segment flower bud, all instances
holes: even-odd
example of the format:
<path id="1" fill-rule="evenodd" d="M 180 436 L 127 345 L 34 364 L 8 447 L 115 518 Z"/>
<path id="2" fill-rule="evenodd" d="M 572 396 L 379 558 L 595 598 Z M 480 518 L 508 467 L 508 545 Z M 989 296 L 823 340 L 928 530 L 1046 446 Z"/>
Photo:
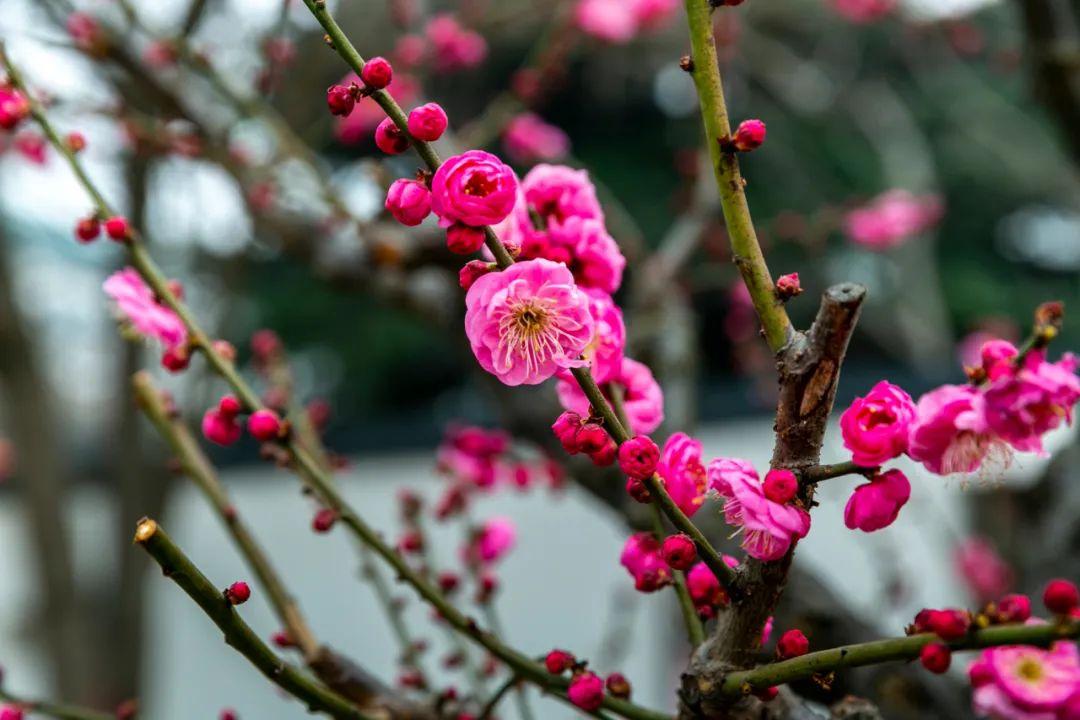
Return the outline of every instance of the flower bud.
<path id="1" fill-rule="evenodd" d="M 489 572 L 485 571 L 480 576 L 474 601 L 478 604 L 482 605 L 488 603 L 497 591 L 499 587 L 499 582 L 497 577 Z"/>
<path id="2" fill-rule="evenodd" d="M 171 373 L 176 373 L 180 372 L 188 367 L 190 363 L 191 355 L 187 348 L 182 346 L 177 346 L 166 350 L 163 354 L 161 360 L 161 366 Z"/>
<path id="3" fill-rule="evenodd" d="M 602 451 L 610 438 L 606 432 L 599 424 L 592 422 L 588 422 L 578 429 L 575 439 L 579 451 L 590 455 Z"/>
<path id="4" fill-rule="evenodd" d="M 375 133 L 375 143 L 378 148 L 388 155 L 396 155 L 401 153 L 408 149 L 410 143 L 409 139 L 394 122 L 393 120 L 388 117 L 383 119 L 377 127 Z"/>
<path id="5" fill-rule="evenodd" d="M 628 476 L 639 480 L 651 476 L 655 471 L 660 455 L 660 449 L 650 437 L 643 435 L 638 435 L 623 443 L 618 450 L 618 459 L 621 470 Z"/>
<path id="6" fill-rule="evenodd" d="M 689 536 L 681 533 L 666 537 L 661 546 L 661 557 L 672 568 L 678 570 L 688 570 L 694 563 L 696 559 L 696 548 Z"/>
<path id="7" fill-rule="evenodd" d="M 465 255 L 477 252 L 484 245 L 485 235 L 483 228 L 469 226 L 460 223 L 456 223 L 447 229 L 447 247 L 452 253 Z"/>
<path id="8" fill-rule="evenodd" d="M 437 581 L 441 591 L 445 594 L 453 593 L 460 586 L 460 578 L 456 573 L 445 571 L 439 574 Z"/>
<path id="9" fill-rule="evenodd" d="M 754 690 L 753 693 L 757 698 L 763 702 L 767 702 L 771 701 L 777 697 L 779 693 L 779 688 L 775 686 L 771 686 L 763 689 Z"/>
<path id="10" fill-rule="evenodd" d="M 782 634 L 778 641 L 776 651 L 778 659 L 784 659 L 798 657 L 806 654 L 809 650 L 809 644 L 808 640 L 803 632 L 797 629 L 791 629 Z"/>
<path id="11" fill-rule="evenodd" d="M 398 684 L 402 687 L 416 689 L 423 689 L 426 685 L 423 675 L 417 669 L 405 669 L 398 675 Z"/>
<path id="12" fill-rule="evenodd" d="M 420 224 L 431 213 L 431 194 L 426 185 L 419 181 L 402 178 L 394 181 L 388 190 L 385 202 L 385 207 L 396 220 L 404 225 L 412 227 Z"/>
<path id="13" fill-rule="evenodd" d="M 88 243 L 94 241 L 99 237 L 101 229 L 100 223 L 96 217 L 91 216 L 78 221 L 75 228 L 75 234 L 78 241 L 82 243 Z"/>
<path id="14" fill-rule="evenodd" d="M 558 649 L 554 649 L 547 654 L 544 661 L 546 668 L 548 672 L 557 675 L 561 674 L 572 667 L 576 661 L 575 657 L 570 653 L 566 651 Z"/>
<path id="15" fill-rule="evenodd" d="M 398 543 L 398 550 L 403 553 L 417 553 L 423 550 L 424 546 L 424 541 L 423 537 L 419 532 L 413 531 L 409 531 L 402 536 Z"/>
<path id="16" fill-rule="evenodd" d="M 351 114 L 355 106 L 355 99 L 352 89 L 344 85 L 337 84 L 329 87 L 327 91 L 327 104 L 330 114 L 341 117 L 346 117 Z"/>
<path id="17" fill-rule="evenodd" d="M 765 140 L 766 134 L 766 126 L 760 119 L 750 119 L 742 122 L 738 127 L 731 140 L 731 145 L 736 151 L 743 152 L 749 152 L 761 146 Z"/>
<path id="18" fill-rule="evenodd" d="M 324 508 L 319 509 L 312 518 L 312 530 L 317 533 L 322 534 L 327 532 L 331 529 L 338 519 L 338 512 L 332 508 Z"/>
<path id="19" fill-rule="evenodd" d="M 442 107 L 437 103 L 427 103 L 411 110 L 407 119 L 407 124 L 410 134 L 418 140 L 430 142 L 437 140 L 442 136 L 448 125 L 448 118 Z"/>
<path id="20" fill-rule="evenodd" d="M 219 715 L 219 720 L 239 720 L 239 715 L 235 710 L 228 708 L 223 709 Z"/>
<path id="21" fill-rule="evenodd" d="M 87 143 L 85 137 L 81 132 L 74 131 L 67 134 L 65 138 L 65 144 L 70 151 L 75 155 L 85 149 Z"/>
<path id="22" fill-rule="evenodd" d="M 239 400 L 234 395 L 228 394 L 219 399 L 218 409 L 221 414 L 227 417 L 234 417 L 241 412 L 242 406 Z"/>
<path id="23" fill-rule="evenodd" d="M 382 57 L 378 56 L 370 59 L 364 65 L 360 74 L 361 79 L 367 87 L 376 90 L 382 89 L 386 87 L 391 83 L 393 74 L 392 66 L 389 61 Z"/>
<path id="24" fill-rule="evenodd" d="M 496 269 L 496 265 L 482 260 L 471 260 L 462 267 L 459 272 L 459 284 L 463 290 L 467 291 L 478 278 L 489 273 Z"/>
<path id="25" fill-rule="evenodd" d="M 571 681 L 567 693 L 568 697 L 574 705 L 588 712 L 594 712 L 601 707 L 604 696 L 604 683 L 597 675 L 589 671 L 576 674 Z"/>
<path id="26" fill-rule="evenodd" d="M 623 699 L 628 699 L 631 695 L 632 689 L 629 682 L 622 673 L 614 672 L 609 675 L 605 682 L 606 689 L 611 696 Z"/>
<path id="27" fill-rule="evenodd" d="M 566 411 L 561 413 L 551 427 L 554 434 L 568 454 L 573 455 L 579 453 L 580 449 L 577 440 L 577 434 L 582 425 L 582 418 L 578 413 L 570 411 Z"/>
<path id="28" fill-rule="evenodd" d="M 204 437 L 211 442 L 223 446 L 230 446 L 239 440 L 242 433 L 242 429 L 236 420 L 235 415 L 228 415 L 215 408 L 211 408 L 204 414 L 201 427 Z"/>
<path id="29" fill-rule="evenodd" d="M 271 635 L 271 640 L 274 645 L 280 648 L 285 649 L 295 647 L 295 642 L 287 630 L 279 630 Z"/>
<path id="30" fill-rule="evenodd" d="M 599 450 L 588 454 L 594 465 L 601 467 L 605 467 L 614 463 L 617 455 L 618 447 L 614 440 L 608 436 L 606 444 Z"/>
<path id="31" fill-rule="evenodd" d="M 776 503 L 785 504 L 794 498 L 798 489 L 798 481 L 793 472 L 787 469 L 772 469 L 766 475 L 763 482 L 763 491 L 766 497 Z"/>
<path id="32" fill-rule="evenodd" d="M 934 673 L 941 674 L 947 671 L 951 662 L 951 650 L 944 644 L 935 642 L 927 645 L 922 648 L 920 652 L 920 663 L 928 670 Z"/>
<path id="33" fill-rule="evenodd" d="M 997 612 L 996 619 L 1002 623 L 1022 623 L 1027 621 L 1031 616 L 1031 600 L 1027 595 L 1019 594 L 1010 594 L 1002 598 L 996 605 Z"/>
<path id="34" fill-rule="evenodd" d="M 1076 585 L 1066 579 L 1054 579 L 1049 582 L 1044 590 L 1043 601 L 1048 610 L 1056 615 L 1067 615 L 1080 605 L 1080 594 Z"/>
<path id="35" fill-rule="evenodd" d="M 114 216 L 107 219 L 104 224 L 106 234 L 112 239 L 118 241 L 125 241 L 130 239 L 131 235 L 131 230 L 129 221 L 124 216 Z"/>
<path id="36" fill-rule="evenodd" d="M 642 480 L 635 478 L 627 478 L 626 491 L 636 502 L 643 504 L 647 504 L 651 502 L 651 496 L 647 488 Z"/>
<path id="37" fill-rule="evenodd" d="M 927 631 L 935 633 L 944 640 L 949 641 L 960 639 L 966 635 L 971 626 L 971 617 L 967 611 L 949 608 L 942 610 L 931 610 L 924 617 L 924 621 Z"/>
<path id="38" fill-rule="evenodd" d="M 261 442 L 271 441 L 279 438 L 282 428 L 282 424 L 280 419 L 274 411 L 267 409 L 260 409 L 251 414 L 248 420 L 248 430 L 255 439 Z"/>
<path id="39" fill-rule="evenodd" d="M 799 274 L 796 272 L 780 276 L 776 282 L 776 294 L 781 301 L 785 301 L 802 293 L 803 289 L 800 283 Z"/>
<path id="40" fill-rule="evenodd" d="M 0 87 L 0 129 L 12 130 L 30 114 L 30 105 L 27 99 L 19 91 L 9 88 Z"/>
<path id="41" fill-rule="evenodd" d="M 239 605 L 244 603 L 251 597 L 251 591 L 249 585 L 243 581 L 237 581 L 230 585 L 224 592 L 225 599 L 232 605 Z"/>
<path id="42" fill-rule="evenodd" d="M 15 705 L 5 705 L 0 708 L 0 720 L 24 720 L 24 713 L 22 709 Z"/>
<path id="43" fill-rule="evenodd" d="M 234 362 L 236 358 L 237 354 L 235 347 L 229 341 L 222 339 L 218 339 L 211 342 L 212 351 L 228 362 Z M 170 290 L 179 300 L 183 295 L 182 287 L 178 281 L 169 281 L 170 285 Z"/>

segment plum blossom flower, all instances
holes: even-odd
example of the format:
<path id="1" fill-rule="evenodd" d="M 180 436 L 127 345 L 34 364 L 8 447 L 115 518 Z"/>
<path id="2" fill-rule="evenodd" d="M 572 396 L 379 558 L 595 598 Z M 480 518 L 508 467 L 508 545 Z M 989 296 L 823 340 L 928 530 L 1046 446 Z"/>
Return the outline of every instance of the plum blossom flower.
<path id="1" fill-rule="evenodd" d="M 677 0 L 635 0 L 631 3 L 635 19 L 641 29 L 656 29 L 664 26 L 670 21 L 680 4 Z"/>
<path id="2" fill-rule="evenodd" d="M 516 528 L 512 521 L 504 517 L 497 517 L 488 520 L 481 525 L 470 542 L 464 550 L 465 558 L 469 561 L 484 565 L 490 565 L 496 562 L 506 555 L 514 547 L 516 540 Z"/>
<path id="3" fill-rule="evenodd" d="M 434 51 L 434 65 L 441 72 L 447 73 L 476 67 L 486 58 L 488 50 L 487 43 L 479 33 L 463 27 L 453 15 L 446 13 L 433 16 L 425 28 L 425 33 Z"/>
<path id="4" fill-rule="evenodd" d="M 499 457 L 509 448 L 509 438 L 505 432 L 498 430 L 489 430 L 473 426 L 451 426 L 447 431 L 443 441 L 439 446 L 436 453 L 436 461 L 439 471 L 452 477 L 455 481 L 475 488 L 486 489 L 492 488 L 499 481 L 503 467 Z"/>
<path id="5" fill-rule="evenodd" d="M 686 579 L 688 592 L 698 614 L 706 618 L 712 617 L 716 612 L 717 608 L 727 605 L 729 601 L 728 595 L 713 572 L 703 561 L 699 561 L 687 571 Z M 721 555 L 723 561 L 730 567 L 734 568 L 738 566 L 738 560 L 728 555 Z"/>
<path id="6" fill-rule="evenodd" d="M 907 449 L 909 428 L 915 417 L 915 405 L 911 398 L 904 390 L 886 381 L 881 381 L 864 397 L 857 398 L 839 419 L 844 445 L 852 451 L 854 463 L 864 467 L 873 467 L 902 454 Z"/>
<path id="7" fill-rule="evenodd" d="M 663 560 L 660 550 L 660 545 L 653 534 L 648 532 L 641 532 L 630 536 L 625 543 L 620 558 L 620 562 L 634 579 L 636 589 L 642 592 L 652 592 L 671 582 L 671 572 L 667 563 Z"/>
<path id="8" fill-rule="evenodd" d="M 476 280 L 467 292 L 465 327 L 473 351 L 480 365 L 506 385 L 539 384 L 563 368 L 578 367 L 586 363 L 579 357 L 593 337 L 594 323 L 589 308 L 589 299 L 574 283 L 571 273 L 565 266 L 541 259 L 516 263 L 504 271 L 485 275 Z"/>
<path id="9" fill-rule="evenodd" d="M 158 301 L 154 293 L 134 268 L 128 267 L 113 274 L 105 281 L 103 288 L 135 330 L 146 337 L 157 339 L 169 350 L 185 345 L 188 336 L 186 328 L 176 313 Z"/>
<path id="10" fill-rule="evenodd" d="M 1065 709 L 1080 690 L 1080 652 L 1074 643 L 1067 641 L 1055 642 L 1049 649 L 1021 645 L 995 647 L 984 650 L 968 670 L 973 689 L 973 708 L 976 714 L 1002 720 L 1056 720 L 1069 717 L 1064 714 Z"/>
<path id="11" fill-rule="evenodd" d="M 796 541 L 806 536 L 810 528 L 810 516 L 805 510 L 792 504 L 780 504 L 769 499 L 765 494 L 757 472 L 748 461 L 736 458 L 718 458 L 709 463 L 707 472 L 709 484 L 725 501 L 724 510 L 725 520 L 729 525 L 743 529 L 742 547 L 751 556 L 764 561 L 771 561 L 781 559 Z"/>
<path id="12" fill-rule="evenodd" d="M 918 401 L 915 421 L 911 426 L 908 443 L 908 455 L 921 463 L 931 472 L 944 475 L 959 472 L 971 472 L 978 469 L 991 450 L 1001 446 L 1001 441 L 990 432 L 984 416 L 985 398 L 976 388 L 969 386 L 945 385 L 923 395 Z"/>
<path id="13" fill-rule="evenodd" d="M 358 99 L 352 112 L 346 117 L 337 117 L 334 131 L 337 141 L 346 145 L 353 145 L 368 141 L 375 129 L 386 116 L 381 107 L 370 97 Z M 406 107 L 414 106 L 420 98 L 420 85 L 414 77 L 405 73 L 395 73 L 389 87 L 396 100 Z M 348 87 L 353 83 L 362 84 L 361 78 L 354 73 L 350 73 L 340 80 L 338 84 Z"/>
<path id="14" fill-rule="evenodd" d="M 705 466 L 701 462 L 702 450 L 701 442 L 680 431 L 670 436 L 663 446 L 657 470 L 665 488 L 676 504 L 687 516 L 693 516 L 704 502 L 707 487 Z"/>
<path id="15" fill-rule="evenodd" d="M 856 488 L 846 504 L 844 514 L 845 525 L 850 529 L 858 529 L 864 532 L 871 532 L 885 528 L 895 521 L 901 509 L 909 499 L 911 490 L 909 481 L 901 471 L 893 469 L 875 476 L 867 483 L 860 485 Z"/>
<path id="16" fill-rule="evenodd" d="M 1062 421 L 1071 422 L 1073 407 L 1080 398 L 1080 378 L 1076 373 L 1078 362 L 1076 357 L 1068 353 L 1055 363 L 1046 362 L 1043 351 L 1032 351 L 1025 359 L 1021 367 L 998 377 L 985 392 L 985 419 L 990 429 L 1019 451 L 1043 453 L 1041 436 L 1059 425 Z"/>
<path id="17" fill-rule="evenodd" d="M 881 19 L 891 13 L 896 4 L 896 0 L 832 0 L 832 4 L 836 12 L 851 22 L 858 24 L 868 24 Z"/>
<path id="18" fill-rule="evenodd" d="M 610 377 L 608 381 L 617 383 L 623 387 L 624 393 L 623 399 L 624 409 L 633 434 L 648 434 L 657 428 L 663 421 L 663 392 L 650 370 L 646 365 L 630 358 L 624 357 L 618 373 Z M 584 415 L 589 413 L 589 402 L 577 383 L 571 379 L 565 378 L 559 381 L 556 388 L 559 401 L 564 409 Z"/>
<path id="19" fill-rule="evenodd" d="M 457 223 L 475 227 L 500 223 L 513 210 L 517 196 L 518 180 L 512 169 L 492 154 L 478 150 L 471 150 L 446 160 L 435 173 L 431 181 L 432 209 L 440 217 L 440 226 L 449 227 Z"/>
<path id="20" fill-rule="evenodd" d="M 531 163 L 539 161 L 553 161 L 563 158 L 570 150 L 570 141 L 568 136 L 559 128 L 542 120 L 537 114 L 525 112 L 516 116 L 507 123 L 503 136 L 503 142 L 507 155 L 517 163 Z"/>
<path id="21" fill-rule="evenodd" d="M 569 217 L 591 218 L 603 221 L 604 215 L 598 200 L 595 187 L 590 180 L 587 171 L 574 169 L 563 165 L 539 164 L 532 168 L 524 177 L 521 184 L 527 205 L 532 208 L 546 221 L 556 220 L 562 221 Z"/>
<path id="22" fill-rule="evenodd" d="M 579 0 L 574 9 L 574 18 L 577 25 L 582 31 L 595 38 L 608 43 L 619 44 L 629 41 L 637 34 L 638 22 L 631 3 L 624 0 Z"/>
<path id="23" fill-rule="evenodd" d="M 589 362 L 592 374 L 597 383 L 604 384 L 619 374 L 623 363 L 626 337 L 622 311 L 607 293 L 593 289 L 584 290 L 589 299 L 589 308 L 594 321 L 594 335 L 582 354 Z M 569 372 L 560 371 L 560 379 L 568 379 Z"/>
<path id="24" fill-rule="evenodd" d="M 918 197 L 905 190 L 891 190 L 876 197 L 869 203 L 848 213 L 844 220 L 845 231 L 852 242 L 872 250 L 881 251 L 897 246 L 912 236 L 929 229 L 938 222 L 942 214 L 941 200 L 935 196 Z"/>
<path id="25" fill-rule="evenodd" d="M 983 602 L 999 599 L 1012 588 L 1014 577 L 1013 570 L 986 538 L 972 537 L 962 542 L 955 550 L 954 559 L 957 570 L 975 597 Z"/>
<path id="26" fill-rule="evenodd" d="M 574 216 L 561 221 L 553 220 L 549 227 L 548 236 L 551 243 L 568 248 L 570 255 L 569 265 L 580 286 L 596 288 L 608 293 L 615 293 L 621 284 L 626 261 L 616 242 L 608 233 L 601 220 Z"/>

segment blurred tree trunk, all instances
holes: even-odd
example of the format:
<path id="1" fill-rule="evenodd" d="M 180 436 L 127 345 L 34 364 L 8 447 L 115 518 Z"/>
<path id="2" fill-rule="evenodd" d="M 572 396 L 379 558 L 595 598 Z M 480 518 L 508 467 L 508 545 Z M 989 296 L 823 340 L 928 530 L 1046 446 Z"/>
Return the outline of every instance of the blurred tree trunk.
<path id="1" fill-rule="evenodd" d="M 63 425 L 55 410 L 55 404 L 45 371 L 38 359 L 31 334 L 16 304 L 12 272 L 5 250 L 9 245 L 0 237 L 0 380 L 4 387 L 12 438 L 18 458 L 17 484 L 30 532 L 29 540 L 38 574 L 40 596 L 32 622 L 50 661 L 56 693 L 77 702 L 87 700 L 91 690 L 88 655 L 89 645 L 81 617 L 65 515 L 65 503 L 69 469 L 64 460 Z"/>

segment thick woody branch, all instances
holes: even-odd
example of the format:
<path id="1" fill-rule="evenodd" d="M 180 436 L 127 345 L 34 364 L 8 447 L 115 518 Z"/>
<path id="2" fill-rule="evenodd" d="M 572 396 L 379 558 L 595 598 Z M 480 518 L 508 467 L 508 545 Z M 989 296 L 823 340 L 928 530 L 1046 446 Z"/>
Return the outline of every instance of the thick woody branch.
<path id="1" fill-rule="evenodd" d="M 242 619 L 234 607 L 166 534 L 154 520 L 144 519 L 137 527 L 134 540 L 159 564 L 164 574 L 178 585 L 195 601 L 222 632 L 227 643 L 241 654 L 271 681 L 302 702 L 313 712 L 320 712 L 341 720 L 377 720 L 371 715 L 366 714 L 343 697 L 330 690 L 279 658 Z"/>
<path id="2" fill-rule="evenodd" d="M 729 137 L 731 131 L 719 68 L 712 22 L 712 9 L 708 0 L 685 0 L 691 43 L 691 73 L 699 96 L 707 146 L 717 184 L 734 260 L 747 287 L 770 349 L 776 354 L 786 345 L 793 333 L 791 324 L 783 305 L 776 296 L 774 283 L 758 241 L 747 202 L 737 154 L 723 148 L 721 141 Z"/>
<path id="3" fill-rule="evenodd" d="M 937 635 L 930 633 L 881 640 L 833 648 L 762 666 L 751 670 L 731 673 L 724 677 L 721 688 L 723 694 L 742 695 L 752 691 L 808 678 L 842 669 L 917 658 L 924 646 L 934 642 L 941 642 Z M 1080 622 L 1074 620 L 1061 623 L 1004 625 L 976 631 L 964 638 L 947 644 L 953 651 L 972 650 L 1005 645 L 1028 645 L 1045 647 L 1056 641 L 1080 638 Z"/>

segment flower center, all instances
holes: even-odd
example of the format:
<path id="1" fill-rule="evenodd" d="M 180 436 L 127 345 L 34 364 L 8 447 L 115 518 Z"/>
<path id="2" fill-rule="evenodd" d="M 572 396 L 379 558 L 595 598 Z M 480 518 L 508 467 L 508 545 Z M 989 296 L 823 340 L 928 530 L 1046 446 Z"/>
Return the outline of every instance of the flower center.
<path id="1" fill-rule="evenodd" d="M 499 323 L 499 352 L 506 366 L 519 362 L 524 362 L 528 374 L 535 372 L 549 359 L 563 354 L 560 341 L 565 334 L 557 325 L 557 314 L 553 313 L 544 301 L 536 298 L 514 300 Z"/>
<path id="2" fill-rule="evenodd" d="M 473 172 L 468 177 L 463 187 L 463 192 L 468 195 L 482 197 L 486 196 L 494 190 L 494 184 L 487 174 L 479 172 Z"/>
<path id="3" fill-rule="evenodd" d="M 1027 682 L 1035 683 L 1042 679 L 1044 675 L 1044 669 L 1041 663 L 1037 660 L 1033 658 L 1025 658 L 1019 662 L 1016 668 L 1016 673 L 1017 677 Z"/>

